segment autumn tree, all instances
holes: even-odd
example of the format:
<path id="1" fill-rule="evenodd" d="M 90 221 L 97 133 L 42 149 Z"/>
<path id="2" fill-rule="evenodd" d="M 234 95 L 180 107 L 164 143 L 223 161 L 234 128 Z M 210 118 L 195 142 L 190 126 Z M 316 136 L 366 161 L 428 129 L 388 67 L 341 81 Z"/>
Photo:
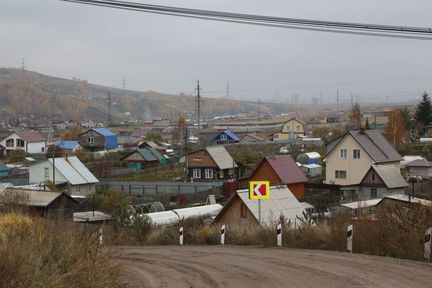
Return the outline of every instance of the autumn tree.
<path id="1" fill-rule="evenodd" d="M 163 139 L 162 138 L 161 134 L 157 132 L 155 132 L 149 131 L 151 132 L 147 132 L 145 138 L 148 141 L 158 142 L 162 142 Z"/>
<path id="2" fill-rule="evenodd" d="M 420 101 L 416 108 L 416 110 L 414 118 L 416 122 L 416 127 L 419 131 L 419 132 L 422 136 L 424 133 L 424 126 L 425 126 L 431 123 L 432 119 L 432 106 L 429 95 L 425 92 L 422 97 L 422 101 Z"/>
<path id="3" fill-rule="evenodd" d="M 182 115 L 180 115 L 178 119 L 177 124 L 174 130 L 173 131 L 173 137 L 171 137 L 175 140 L 181 140 L 181 136 L 183 135 L 183 132 L 186 126 L 186 120 L 184 116 Z"/>
<path id="4" fill-rule="evenodd" d="M 356 102 L 352 108 L 351 112 L 350 113 L 350 120 L 351 128 L 355 130 L 359 130 L 361 127 L 361 112 L 360 105 Z"/>
<path id="5" fill-rule="evenodd" d="M 400 149 L 404 142 L 404 138 L 406 134 L 406 130 L 405 128 L 403 119 L 400 110 L 393 110 L 395 111 L 390 111 L 388 114 L 388 120 L 384 135 L 389 142 L 393 144 L 394 147 L 398 150 Z"/>
<path id="6" fill-rule="evenodd" d="M 63 140 L 78 140 L 79 136 L 80 133 L 81 135 L 81 128 L 77 126 L 70 128 L 66 130 L 62 133 L 61 138 Z"/>

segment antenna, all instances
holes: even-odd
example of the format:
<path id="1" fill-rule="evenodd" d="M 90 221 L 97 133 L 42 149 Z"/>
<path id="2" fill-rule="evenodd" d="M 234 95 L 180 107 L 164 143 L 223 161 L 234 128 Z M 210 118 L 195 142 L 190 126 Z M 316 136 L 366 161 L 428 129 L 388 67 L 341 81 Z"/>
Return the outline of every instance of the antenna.
<path id="1" fill-rule="evenodd" d="M 201 122 L 200 124 L 201 118 L 201 94 L 200 96 L 201 91 L 200 84 L 199 85 L 199 80 L 197 80 L 197 89 L 196 87 L 197 95 L 197 100 L 196 98 L 197 106 L 197 119 L 198 129 L 202 128 L 201 127 Z"/>
<path id="2" fill-rule="evenodd" d="M 112 119 L 111 113 L 112 111 L 112 106 L 111 97 L 110 90 L 108 90 L 108 97 L 107 95 L 108 99 L 107 101 L 108 107 L 108 124 L 110 127 Z"/>

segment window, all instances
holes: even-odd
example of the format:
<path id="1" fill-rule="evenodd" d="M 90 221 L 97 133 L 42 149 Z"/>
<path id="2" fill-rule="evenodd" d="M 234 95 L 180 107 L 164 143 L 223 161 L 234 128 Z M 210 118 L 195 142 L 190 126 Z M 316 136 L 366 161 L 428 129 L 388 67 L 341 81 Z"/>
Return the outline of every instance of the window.
<path id="1" fill-rule="evenodd" d="M 8 139 L 6 142 L 6 147 L 14 147 L 14 139 Z"/>
<path id="2" fill-rule="evenodd" d="M 220 139 L 223 140 L 227 140 L 227 135 L 225 134 L 221 134 Z"/>
<path id="3" fill-rule="evenodd" d="M 211 169 L 205 169 L 205 178 L 208 179 L 212 179 L 213 177 L 213 170 Z"/>
<path id="4" fill-rule="evenodd" d="M 50 168 L 46 167 L 44 169 L 44 175 L 45 181 L 48 181 L 49 179 L 49 169 Z"/>
<path id="5" fill-rule="evenodd" d="M 94 137 L 89 137 L 88 140 L 88 142 L 90 146 L 94 146 Z"/>
<path id="6" fill-rule="evenodd" d="M 338 179 L 346 179 L 347 174 L 346 171 L 342 170 L 336 170 L 335 173 L 335 178 Z"/>
<path id="7" fill-rule="evenodd" d="M 234 168 L 230 168 L 228 171 L 228 175 L 233 175 L 234 173 Z"/>
<path id="8" fill-rule="evenodd" d="M 196 161 L 201 162 L 202 161 L 202 157 L 197 156 L 193 158 L 193 161 Z"/>
<path id="9" fill-rule="evenodd" d="M 343 159 L 347 159 L 347 149 L 340 149 L 340 158 Z"/>
<path id="10" fill-rule="evenodd" d="M 224 177 L 224 170 L 220 170 L 220 178 L 223 179 Z"/>
<path id="11" fill-rule="evenodd" d="M 296 130 L 299 131 L 300 131 L 300 127 L 301 126 L 297 125 Z"/>
<path id="12" fill-rule="evenodd" d="M 377 188 L 371 188 L 370 191 L 370 197 L 373 198 L 377 198 Z"/>
<path id="13" fill-rule="evenodd" d="M 16 143 L 17 147 L 25 148 L 23 147 L 25 147 L 25 143 L 24 140 L 20 139 L 17 139 L 17 145 Z"/>
<path id="14" fill-rule="evenodd" d="M 41 147 L 41 152 L 44 153 L 45 151 L 45 147 Z"/>
<path id="15" fill-rule="evenodd" d="M 360 159 L 360 150 L 358 149 L 353 149 L 353 159 Z"/>
<path id="16" fill-rule="evenodd" d="M 247 208 L 245 204 L 243 203 L 241 203 L 240 206 L 240 217 L 243 218 L 247 218 Z"/>
<path id="17" fill-rule="evenodd" d="M 193 178 L 201 178 L 201 170 L 199 169 L 193 169 Z"/>
<path id="18" fill-rule="evenodd" d="M 373 183 L 375 180 L 375 174 L 373 172 L 371 176 L 372 178 Z"/>

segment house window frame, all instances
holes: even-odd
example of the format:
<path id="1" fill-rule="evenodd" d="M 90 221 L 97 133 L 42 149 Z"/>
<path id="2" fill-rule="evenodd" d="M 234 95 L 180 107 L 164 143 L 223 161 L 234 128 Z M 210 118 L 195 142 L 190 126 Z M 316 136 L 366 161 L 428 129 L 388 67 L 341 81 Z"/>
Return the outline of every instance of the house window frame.
<path id="1" fill-rule="evenodd" d="M 16 139 L 16 147 L 19 148 L 25 148 L 25 141 L 22 139 Z"/>
<path id="2" fill-rule="evenodd" d="M 205 178 L 208 179 L 213 179 L 214 174 L 213 173 L 213 169 L 206 168 L 204 172 L 205 172 Z"/>
<path id="3" fill-rule="evenodd" d="M 339 154 L 340 158 L 341 159 L 347 159 L 347 149 L 343 149 L 345 148 L 341 149 L 340 150 Z"/>
<path id="4" fill-rule="evenodd" d="M 345 170 L 335 170 L 335 179 L 347 179 L 347 171 Z M 342 175 L 344 174 L 345 174 L 343 178 Z"/>
<path id="5" fill-rule="evenodd" d="M 88 138 L 88 142 L 90 146 L 94 146 L 95 140 L 95 138 L 91 136 L 89 137 Z"/>
<path id="6" fill-rule="evenodd" d="M 357 160 L 361 158 L 361 153 L 360 151 L 362 150 L 358 149 L 353 149 L 353 159 Z M 359 153 L 356 153 L 357 152 Z"/>
<path id="7" fill-rule="evenodd" d="M 372 199 L 376 199 L 378 197 L 378 193 L 376 192 L 378 192 L 377 188 L 371 188 L 370 191 L 370 198 Z"/>
<path id="8" fill-rule="evenodd" d="M 220 177 L 220 179 L 223 179 L 224 177 L 224 171 L 222 168 L 219 173 Z"/>
<path id="9" fill-rule="evenodd" d="M 192 178 L 196 179 L 200 179 L 201 177 L 201 169 L 195 168 L 192 171 Z"/>
<path id="10" fill-rule="evenodd" d="M 15 146 L 15 139 L 11 138 L 9 139 L 7 139 L 6 142 L 6 148 L 14 148 Z"/>
<path id="11" fill-rule="evenodd" d="M 220 136 L 220 140 L 224 141 L 228 140 L 228 138 L 226 134 L 224 133 L 223 132 Z"/>
<path id="12" fill-rule="evenodd" d="M 202 162 L 202 157 L 200 156 L 195 156 L 193 159 L 193 161 L 200 162 Z"/>
<path id="13" fill-rule="evenodd" d="M 244 203 L 240 203 L 240 218 L 247 218 L 247 207 Z"/>

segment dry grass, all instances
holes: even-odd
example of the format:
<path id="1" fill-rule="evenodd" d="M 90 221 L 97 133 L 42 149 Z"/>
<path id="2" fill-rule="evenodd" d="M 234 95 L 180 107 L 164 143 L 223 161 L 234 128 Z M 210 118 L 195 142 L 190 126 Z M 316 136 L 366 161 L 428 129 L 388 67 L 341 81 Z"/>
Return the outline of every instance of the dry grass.
<path id="1" fill-rule="evenodd" d="M 119 287 L 119 267 L 105 249 L 98 245 L 97 238 L 97 233 L 82 228 L 78 228 L 67 223 L 44 223 L 38 220 L 16 214 L 7 214 L 0 217 L 0 267 L 0 287 L 112 287 Z"/>

